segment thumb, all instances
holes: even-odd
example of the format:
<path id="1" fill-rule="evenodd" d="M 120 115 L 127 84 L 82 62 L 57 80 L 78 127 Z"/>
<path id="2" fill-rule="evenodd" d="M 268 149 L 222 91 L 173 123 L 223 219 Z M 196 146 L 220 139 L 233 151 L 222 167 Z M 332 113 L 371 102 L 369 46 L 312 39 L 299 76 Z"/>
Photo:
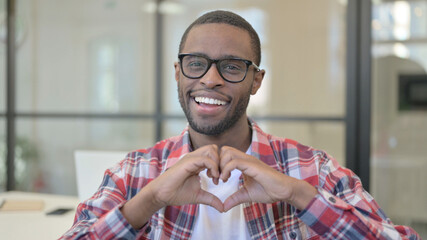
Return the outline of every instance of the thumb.
<path id="1" fill-rule="evenodd" d="M 252 201 L 245 187 L 243 187 L 228 197 L 225 201 L 223 205 L 224 205 L 224 212 L 226 212 L 232 208 L 242 203 L 250 202 Z"/>
<path id="2" fill-rule="evenodd" d="M 224 207 L 222 201 L 216 196 L 211 193 L 207 192 L 208 191 L 201 190 L 196 198 L 197 203 L 208 205 L 214 208 L 220 212 L 224 212 Z"/>

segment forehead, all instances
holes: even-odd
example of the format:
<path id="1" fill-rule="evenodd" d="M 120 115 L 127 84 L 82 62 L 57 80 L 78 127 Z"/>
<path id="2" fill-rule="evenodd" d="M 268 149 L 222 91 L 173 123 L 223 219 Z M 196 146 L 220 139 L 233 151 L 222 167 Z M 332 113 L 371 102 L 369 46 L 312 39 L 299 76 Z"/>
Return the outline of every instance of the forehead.
<path id="1" fill-rule="evenodd" d="M 253 51 L 251 47 L 251 41 L 249 33 L 245 30 L 237 27 L 226 24 L 210 23 L 206 24 L 198 25 L 192 28 L 188 34 L 182 50 L 183 53 L 202 53 L 212 58 L 220 58 L 226 56 L 233 56 L 253 60 Z"/>

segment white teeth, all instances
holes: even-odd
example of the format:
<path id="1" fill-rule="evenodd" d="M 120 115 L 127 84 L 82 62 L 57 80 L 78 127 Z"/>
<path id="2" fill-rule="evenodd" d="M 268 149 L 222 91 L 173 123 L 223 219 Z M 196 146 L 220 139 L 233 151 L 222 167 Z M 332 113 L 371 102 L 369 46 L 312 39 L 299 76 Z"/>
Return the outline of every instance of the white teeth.
<path id="1" fill-rule="evenodd" d="M 216 99 L 209 98 L 203 97 L 195 97 L 195 101 L 199 103 L 202 103 L 216 105 L 225 105 L 226 103 L 227 102 Z"/>

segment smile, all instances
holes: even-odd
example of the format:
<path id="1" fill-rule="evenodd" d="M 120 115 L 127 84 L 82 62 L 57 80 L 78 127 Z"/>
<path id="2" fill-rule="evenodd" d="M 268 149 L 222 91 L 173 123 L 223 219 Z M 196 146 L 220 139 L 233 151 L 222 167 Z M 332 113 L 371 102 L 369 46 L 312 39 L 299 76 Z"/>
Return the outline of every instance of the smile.
<path id="1" fill-rule="evenodd" d="M 225 105 L 228 104 L 224 101 L 216 99 L 204 97 L 195 97 L 194 99 L 197 103 L 201 103 L 213 105 Z"/>

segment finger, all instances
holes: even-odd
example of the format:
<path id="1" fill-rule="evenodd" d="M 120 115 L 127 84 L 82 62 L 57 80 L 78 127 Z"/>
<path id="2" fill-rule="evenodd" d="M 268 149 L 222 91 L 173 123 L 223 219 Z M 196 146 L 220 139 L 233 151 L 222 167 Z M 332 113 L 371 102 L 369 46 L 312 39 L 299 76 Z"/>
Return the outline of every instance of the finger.
<path id="1" fill-rule="evenodd" d="M 206 173 L 208 177 L 212 179 L 214 184 L 217 185 L 218 185 L 219 181 L 219 178 L 217 177 L 213 177 L 210 170 L 208 169 Z"/>
<path id="2" fill-rule="evenodd" d="M 228 180 L 231 175 L 231 172 L 236 169 L 240 170 L 242 173 L 242 175 L 247 168 L 248 162 L 243 159 L 233 159 L 230 161 L 222 168 L 220 178 L 221 179 L 225 182 Z"/>
<path id="3" fill-rule="evenodd" d="M 190 171 L 194 171 L 193 174 L 198 174 L 202 171 L 206 169 L 207 169 L 206 173 L 208 177 L 212 179 L 215 185 L 216 184 L 217 185 L 219 181 L 219 177 L 220 175 L 218 163 L 219 162 L 215 161 L 209 157 L 203 157 L 201 158 L 197 157 L 193 157 L 193 160 L 194 168 L 188 170 Z"/>
<path id="4" fill-rule="evenodd" d="M 226 146 L 222 146 L 224 147 L 221 147 L 220 156 L 219 154 L 220 160 L 219 165 L 221 170 L 222 170 L 224 166 L 230 162 L 234 157 L 234 152 L 239 150 Z"/>
<path id="5" fill-rule="evenodd" d="M 205 169 L 207 169 L 207 176 L 213 179 L 218 179 L 220 175 L 219 168 L 217 162 L 216 162 L 209 158 L 204 158 L 206 159 L 197 160 L 200 161 L 195 164 L 200 166 L 197 173 L 199 173 Z"/>
<path id="6" fill-rule="evenodd" d="M 219 166 L 220 158 L 218 154 L 218 149 L 217 145 L 212 144 L 214 145 L 209 145 L 204 147 L 203 150 L 204 150 L 203 155 L 204 157 L 208 158 L 213 161 L 214 161 L 217 166 L 217 171 L 212 171 L 209 169 L 208 168 L 207 176 L 213 179 L 217 179 L 219 178 L 220 170 Z"/>
<path id="7" fill-rule="evenodd" d="M 219 156 L 218 149 L 217 145 L 213 144 L 209 145 L 208 145 L 201 147 L 194 151 L 188 154 L 189 155 L 190 155 L 193 157 L 206 157 L 210 158 L 215 161 L 219 162 Z"/>
<path id="8" fill-rule="evenodd" d="M 209 145 L 202 148 L 201 151 L 203 151 L 203 155 L 206 156 L 219 163 L 220 159 L 219 153 L 218 150 L 218 146 L 214 144 L 210 145 Z"/>
<path id="9" fill-rule="evenodd" d="M 244 187 L 242 188 L 241 188 L 237 191 L 231 195 L 225 200 L 223 205 L 224 207 L 224 212 L 226 212 L 232 208 L 240 204 L 248 202 L 252 202 L 248 193 L 246 189 Z"/>
<path id="10" fill-rule="evenodd" d="M 246 155 L 241 158 L 234 158 L 225 165 L 221 170 L 221 178 L 224 182 L 224 179 L 228 179 L 231 173 L 235 168 L 241 171 L 243 175 L 246 175 L 257 180 L 258 181 L 262 181 L 261 176 L 267 177 L 271 174 L 275 174 L 277 172 L 272 168 L 253 156 Z"/>
<path id="11" fill-rule="evenodd" d="M 193 174 L 198 174 L 205 169 L 207 169 L 207 173 L 208 177 L 212 178 L 214 183 L 218 185 L 218 181 L 220 173 L 218 164 L 219 162 L 219 158 L 217 150 L 218 149 L 216 145 L 209 145 L 198 149 L 195 151 L 189 154 L 180 161 L 180 165 L 175 167 L 177 169 L 185 169 L 185 175 L 180 177 L 188 176 L 188 173 Z"/>
<path id="12" fill-rule="evenodd" d="M 246 154 L 234 148 L 226 146 L 225 146 L 221 148 L 220 159 L 220 166 L 221 172 L 220 179 L 222 179 L 225 183 L 229 178 L 230 176 L 232 171 L 236 168 L 236 164 L 230 164 L 233 162 L 237 159 L 244 157 L 245 157 Z"/>
<path id="13" fill-rule="evenodd" d="M 170 184 L 180 184 L 184 182 L 187 178 L 193 175 L 197 175 L 205 169 L 209 170 L 211 175 L 219 179 L 219 175 L 218 164 L 210 158 L 191 157 L 184 160 L 186 161 L 181 161 L 170 168 L 162 174 L 167 179 L 174 179 Z"/>
<path id="14" fill-rule="evenodd" d="M 206 191 L 202 190 L 198 193 L 197 199 L 197 203 L 202 204 L 208 205 L 216 209 L 220 212 L 224 212 L 224 207 L 222 202 L 219 198 L 212 194 Z"/>
<path id="15" fill-rule="evenodd" d="M 207 150 L 207 155 L 210 159 L 216 163 L 217 167 L 216 169 L 217 171 L 212 172 L 209 168 L 207 172 L 208 177 L 212 179 L 214 184 L 218 186 L 220 173 L 220 169 L 219 165 L 220 159 L 218 151 L 218 146 L 214 144 L 208 146 L 209 150 L 208 152 Z"/>

